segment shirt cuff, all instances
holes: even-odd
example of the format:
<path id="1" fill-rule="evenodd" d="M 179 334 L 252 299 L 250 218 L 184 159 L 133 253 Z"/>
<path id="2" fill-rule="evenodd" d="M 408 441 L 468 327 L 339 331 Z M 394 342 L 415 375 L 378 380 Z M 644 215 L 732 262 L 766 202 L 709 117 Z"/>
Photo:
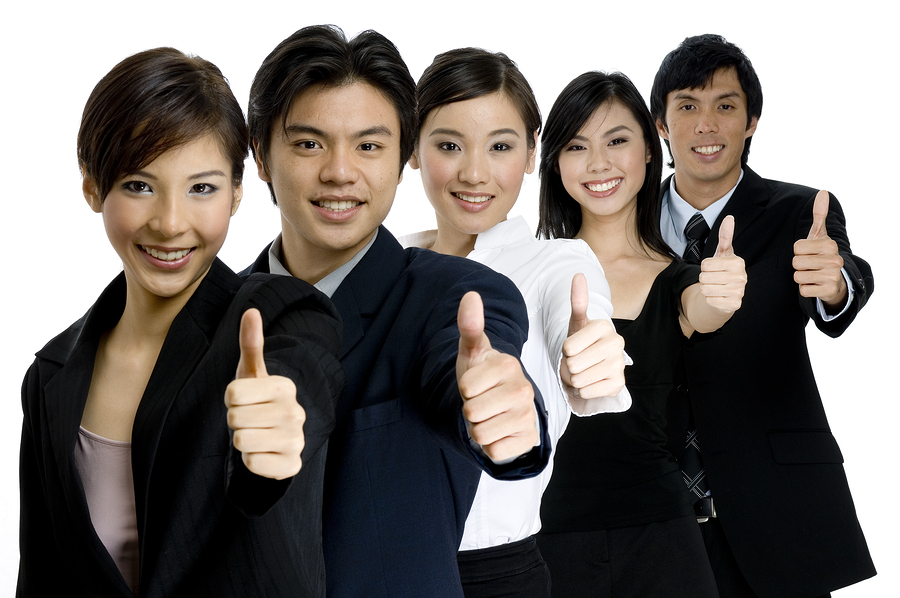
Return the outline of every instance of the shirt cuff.
<path id="1" fill-rule="evenodd" d="M 824 304 L 820 298 L 816 300 L 817 311 L 824 322 L 828 322 L 840 317 L 848 310 L 853 300 L 855 293 L 851 280 L 844 268 L 841 268 L 841 272 L 845 280 L 848 290 L 846 303 L 840 312 L 834 315 L 826 313 Z"/>

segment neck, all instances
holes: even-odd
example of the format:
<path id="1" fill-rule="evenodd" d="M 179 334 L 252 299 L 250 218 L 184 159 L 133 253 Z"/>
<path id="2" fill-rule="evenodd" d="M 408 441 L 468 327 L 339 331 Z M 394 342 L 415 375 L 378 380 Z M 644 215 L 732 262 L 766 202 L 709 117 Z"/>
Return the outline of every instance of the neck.
<path id="1" fill-rule="evenodd" d="M 194 293 L 202 280 L 202 277 L 175 297 L 161 297 L 142 290 L 138 290 L 134 284 L 127 283 L 126 303 L 122 316 L 110 333 L 124 343 L 161 346 L 168 332 L 172 322 Z"/>
<path id="2" fill-rule="evenodd" d="M 726 176 L 710 181 L 693 180 L 689 177 L 683 175 L 680 179 L 678 169 L 676 164 L 675 177 L 675 188 L 679 195 L 690 205 L 698 211 L 702 211 L 726 195 L 737 183 L 740 177 L 741 170 L 740 165 Z"/>
<path id="3" fill-rule="evenodd" d="M 436 252 L 447 255 L 452 255 L 460 257 L 466 257 L 474 248 L 477 237 L 477 233 L 473 234 L 462 232 L 455 228 L 439 216 L 437 216 L 437 232 L 434 244 L 429 248 Z"/>
<path id="4" fill-rule="evenodd" d="M 313 245 L 300 235 L 289 234 L 286 224 L 282 230 L 282 254 L 280 259 L 285 268 L 294 276 L 311 284 L 315 284 L 332 272 L 349 261 L 370 242 L 377 231 L 373 231 L 360 242 L 346 248 L 338 249 L 324 248 Z"/>
<path id="5" fill-rule="evenodd" d="M 582 209 L 582 224 L 576 238 L 586 241 L 602 264 L 626 257 L 631 257 L 639 254 L 646 256 L 638 235 L 636 221 L 636 201 L 632 201 L 629 208 L 611 215 L 605 215 L 599 216 Z"/>

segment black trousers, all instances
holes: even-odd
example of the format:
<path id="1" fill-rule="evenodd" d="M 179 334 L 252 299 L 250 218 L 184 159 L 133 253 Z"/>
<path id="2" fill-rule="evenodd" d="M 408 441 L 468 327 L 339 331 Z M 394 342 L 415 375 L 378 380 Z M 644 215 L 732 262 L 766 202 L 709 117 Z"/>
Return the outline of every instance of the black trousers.
<path id="1" fill-rule="evenodd" d="M 552 598 L 717 598 L 715 580 L 709 565 L 695 515 L 690 515 L 672 520 L 636 526 L 594 531 L 537 534 L 538 543 L 551 574 Z"/>
<path id="2" fill-rule="evenodd" d="M 496 547 L 458 552 L 457 557 L 463 590 L 466 598 L 550 598 L 550 579 L 548 571 L 539 551 L 534 536 L 522 540 Z"/>

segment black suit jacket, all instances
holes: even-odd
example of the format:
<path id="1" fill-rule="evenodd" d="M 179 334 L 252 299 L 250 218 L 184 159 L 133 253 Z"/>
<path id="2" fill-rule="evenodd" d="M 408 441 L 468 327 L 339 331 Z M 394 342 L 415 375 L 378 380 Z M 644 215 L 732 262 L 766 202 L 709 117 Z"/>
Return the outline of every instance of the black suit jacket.
<path id="1" fill-rule="evenodd" d="M 707 477 L 721 524 L 743 574 L 758 596 L 769 598 L 820 595 L 876 574 L 856 514 L 843 468 L 843 457 L 828 424 L 808 356 L 804 329 L 810 319 L 825 333 L 835 338 L 848 328 L 875 288 L 869 264 L 851 253 L 840 203 L 831 196 L 826 232 L 835 240 L 856 293 L 847 313 L 827 323 L 816 312 L 816 300 L 801 297 L 793 276 L 793 243 L 809 234 L 816 189 L 763 179 L 745 166 L 743 178 L 711 229 L 702 257 L 714 255 L 721 221 L 728 214 L 735 216 L 734 251 L 745 260 L 748 278 L 742 307 L 718 333 L 694 336 L 685 353 L 691 399 Z M 668 431 L 674 453 L 682 455 L 686 404 L 670 406 Z"/>
<path id="2" fill-rule="evenodd" d="M 140 556 L 139 592 L 142 598 L 184 596 L 324 596 L 324 578 L 321 545 L 321 497 L 327 438 L 333 426 L 333 409 L 344 380 L 338 360 L 341 324 L 329 299 L 305 283 L 285 277 L 259 277 L 244 283 L 217 259 L 189 301 L 173 321 L 137 412 L 133 428 L 132 455 Z M 22 387 L 24 417 L 20 460 L 21 504 L 19 596 L 131 596 L 131 592 L 93 528 L 83 488 L 74 460 L 74 449 L 101 335 L 117 323 L 125 304 L 125 279 L 121 274 L 105 291 L 85 316 L 39 351 Z M 259 308 L 264 320 L 266 365 L 270 374 L 289 376 L 295 383 L 306 417 L 302 471 L 292 479 L 277 481 L 256 476 L 244 467 L 240 454 L 232 447 L 223 398 L 226 385 L 233 379 L 239 357 L 238 333 L 241 314 L 249 307 Z"/>
<path id="3" fill-rule="evenodd" d="M 329 597 L 463 597 L 455 558 L 482 468 L 495 477 L 517 479 L 536 475 L 546 466 L 550 451 L 545 412 L 536 386 L 536 404 L 543 432 L 540 446 L 510 465 L 496 466 L 473 450 L 468 441 L 455 374 L 459 337 L 456 319 L 460 298 L 471 289 L 480 292 L 485 308 L 485 330 L 495 349 L 518 356 L 527 335 L 527 313 L 520 293 L 510 280 L 475 262 L 415 248 L 403 249 L 383 226 L 371 248 L 331 296 L 343 320 L 344 332 L 341 362 L 347 375 L 347 387 L 338 405 L 336 426 L 330 441 L 326 474 L 324 543 Z M 268 272 L 268 247 L 250 269 Z"/>

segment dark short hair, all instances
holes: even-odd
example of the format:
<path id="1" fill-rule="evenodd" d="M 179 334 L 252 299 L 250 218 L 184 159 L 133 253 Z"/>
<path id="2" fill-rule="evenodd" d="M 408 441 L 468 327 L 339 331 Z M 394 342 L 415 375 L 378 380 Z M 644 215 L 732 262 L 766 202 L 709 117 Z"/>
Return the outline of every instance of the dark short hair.
<path id="1" fill-rule="evenodd" d="M 380 33 L 370 30 L 364 31 L 349 41 L 339 27 L 332 25 L 316 25 L 300 29 L 283 41 L 266 57 L 255 76 L 251 87 L 248 108 L 249 133 L 259 146 L 250 148 L 263 164 L 267 164 L 274 123 L 280 122 L 284 128 L 293 101 L 313 86 L 339 87 L 356 83 L 367 83 L 384 95 L 394 105 L 400 124 L 400 173 L 413 152 L 416 134 L 415 119 L 415 83 L 396 46 Z M 273 200 L 277 203 L 272 185 L 268 184 Z"/>
<path id="2" fill-rule="evenodd" d="M 710 84 L 718 70 L 734 68 L 747 101 L 747 127 L 749 128 L 752 118 L 761 116 L 763 96 L 759 79 L 750 61 L 739 47 L 726 41 L 724 37 L 714 34 L 706 34 L 687 38 L 674 50 L 664 58 L 655 77 L 651 92 L 650 108 L 654 119 L 666 126 L 665 112 L 668 93 L 684 89 L 703 88 Z M 746 165 L 748 159 L 751 140 L 753 136 L 746 138 L 741 158 L 742 165 Z M 671 154 L 671 148 L 667 139 L 666 144 Z"/>
<path id="3" fill-rule="evenodd" d="M 176 49 L 164 47 L 143 51 L 121 61 L 95 86 L 84 108 L 77 141 L 78 162 L 83 175 L 93 180 L 102 201 L 112 189 L 116 180 L 139 170 L 167 151 L 211 133 L 218 138 L 224 155 L 231 163 L 233 187 L 240 185 L 248 151 L 249 135 L 242 111 L 221 71 L 212 63 L 196 56 L 188 56 Z"/>
<path id="4" fill-rule="evenodd" d="M 618 103 L 630 110 L 634 118 L 640 125 L 644 140 L 650 151 L 650 161 L 646 166 L 644 182 L 637 194 L 637 225 L 639 238 L 644 247 L 662 255 L 675 255 L 662 238 L 659 229 L 660 213 L 659 190 L 663 158 L 654 122 L 642 97 L 628 77 L 618 72 L 609 74 L 594 71 L 582 74 L 567 85 L 556 100 L 547 118 L 541 141 L 539 217 L 538 234 L 546 238 L 574 238 L 582 227 L 582 207 L 565 189 L 558 167 L 560 154 L 592 116 L 599 107 Z"/>
<path id="5" fill-rule="evenodd" d="M 528 148 L 535 148 L 535 134 L 541 130 L 541 115 L 533 90 L 517 66 L 507 55 L 470 47 L 451 50 L 438 55 L 420 78 L 416 88 L 418 132 L 431 111 L 443 105 L 481 97 L 497 92 L 503 92 L 517 108 L 526 128 Z"/>

